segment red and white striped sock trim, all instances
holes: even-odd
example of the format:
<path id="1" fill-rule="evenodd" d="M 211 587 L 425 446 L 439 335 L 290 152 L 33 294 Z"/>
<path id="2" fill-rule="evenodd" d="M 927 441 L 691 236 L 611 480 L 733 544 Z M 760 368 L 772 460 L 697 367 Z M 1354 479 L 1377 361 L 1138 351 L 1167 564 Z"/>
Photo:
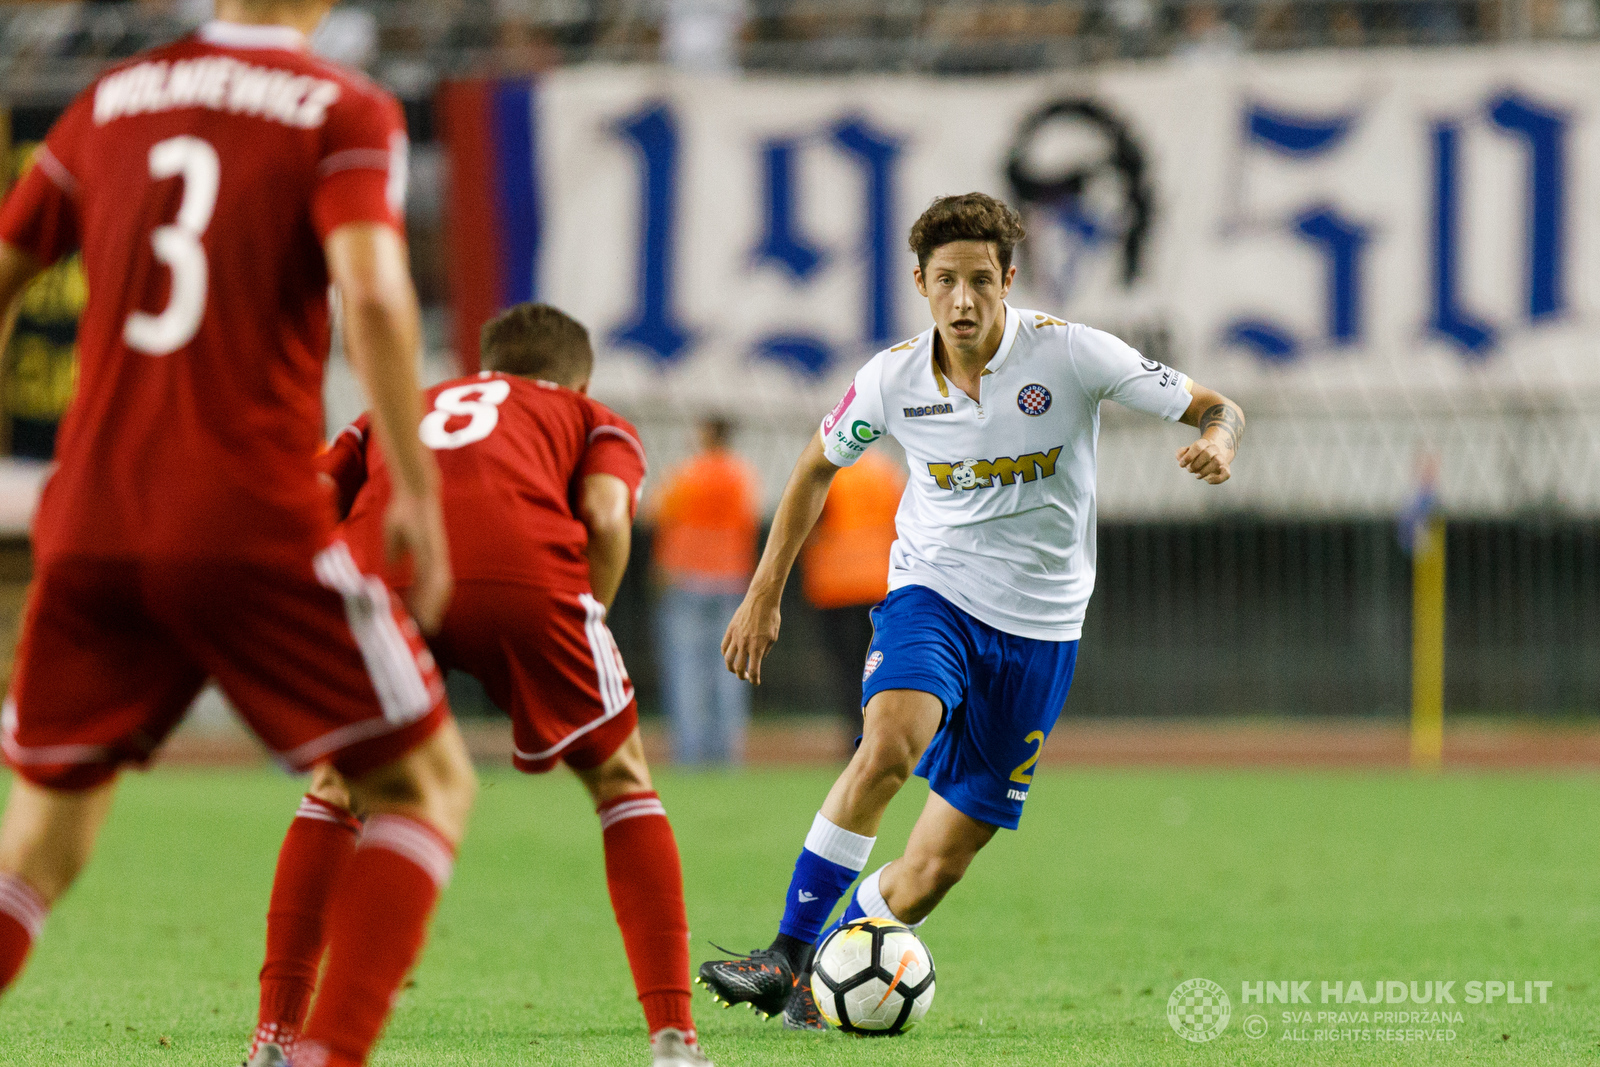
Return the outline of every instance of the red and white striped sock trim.
<path id="1" fill-rule="evenodd" d="M 12 918 L 22 926 L 32 940 L 38 939 L 49 911 L 49 906 L 34 889 L 19 877 L 8 874 L 0 874 L 0 911 Z"/>
<path id="2" fill-rule="evenodd" d="M 602 831 L 621 821 L 637 817 L 658 815 L 664 817 L 667 813 L 657 794 L 653 792 L 629 794 L 600 807 L 597 811 L 600 817 Z"/>
<path id="3" fill-rule="evenodd" d="M 247 1057 L 247 1062 L 255 1057 L 263 1045 L 276 1044 L 286 1054 L 293 1052 L 299 1033 L 293 1028 L 274 1023 L 261 1023 L 256 1029 Z"/>
<path id="4" fill-rule="evenodd" d="M 357 833 L 361 832 L 361 822 L 349 811 L 310 794 L 303 796 L 297 809 L 295 817 L 319 821 L 326 821 L 341 825 Z"/>
<path id="5" fill-rule="evenodd" d="M 381 814 L 368 819 L 357 849 L 380 848 L 386 849 L 410 861 L 423 870 L 441 890 L 448 885 L 452 873 L 454 856 L 452 847 L 431 827 L 420 820 L 390 814 Z"/>

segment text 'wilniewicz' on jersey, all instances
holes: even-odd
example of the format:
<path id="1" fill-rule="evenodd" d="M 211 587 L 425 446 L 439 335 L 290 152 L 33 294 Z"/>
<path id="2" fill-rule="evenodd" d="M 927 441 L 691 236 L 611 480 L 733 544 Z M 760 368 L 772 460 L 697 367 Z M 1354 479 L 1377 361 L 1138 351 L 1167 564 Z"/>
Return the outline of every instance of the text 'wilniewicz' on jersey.
<path id="1" fill-rule="evenodd" d="M 1094 581 L 1096 453 L 1100 401 L 1109 400 L 1171 420 L 1181 417 L 1192 401 L 1187 376 L 1141 355 L 1110 334 L 1040 313 L 1008 308 L 1002 343 L 982 374 L 976 401 L 946 379 L 934 360 L 934 329 L 878 354 L 859 371 L 846 394 L 820 425 L 824 453 L 838 467 L 853 464 L 882 434 L 892 434 L 905 450 L 911 475 L 896 520 L 898 538 L 891 551 L 890 588 L 925 585 L 984 622 L 1010 634 L 1047 640 L 1077 640 Z"/>
<path id="2" fill-rule="evenodd" d="M 341 89 L 337 82 L 277 68 L 258 66 L 225 56 L 208 56 L 185 60 L 144 62 L 108 75 L 95 87 L 93 117 L 98 126 L 121 117 L 197 106 L 233 114 L 272 119 L 296 128 L 311 129 L 324 125 L 329 107 L 340 97 Z"/>

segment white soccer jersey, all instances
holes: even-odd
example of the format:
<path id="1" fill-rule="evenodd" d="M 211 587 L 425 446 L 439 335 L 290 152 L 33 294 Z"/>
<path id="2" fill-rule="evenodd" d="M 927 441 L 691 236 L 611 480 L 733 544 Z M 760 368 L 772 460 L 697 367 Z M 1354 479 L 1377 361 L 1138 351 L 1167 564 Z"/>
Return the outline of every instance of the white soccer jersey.
<path id="1" fill-rule="evenodd" d="M 1110 400 L 1175 421 L 1192 402 L 1188 377 L 1136 352 L 1116 337 L 1083 325 L 1008 306 L 1002 344 L 981 376 L 979 402 L 946 380 L 933 361 L 934 329 L 876 355 L 858 372 L 850 389 L 820 426 L 825 455 L 837 466 L 851 465 L 882 434 L 892 434 L 906 452 L 911 475 L 897 514 L 889 586 L 926 585 L 981 621 L 1014 635 L 1054 641 L 1078 639 L 1095 578 L 1096 448 L 1101 400 Z"/>

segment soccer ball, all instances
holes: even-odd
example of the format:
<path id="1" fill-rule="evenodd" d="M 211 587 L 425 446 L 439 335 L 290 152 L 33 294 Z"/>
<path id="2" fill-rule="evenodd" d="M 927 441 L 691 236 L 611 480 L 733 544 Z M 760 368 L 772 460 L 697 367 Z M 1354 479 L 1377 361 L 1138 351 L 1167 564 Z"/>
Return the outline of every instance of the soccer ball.
<path id="1" fill-rule="evenodd" d="M 890 919 L 862 918 L 833 931 L 820 945 L 813 960 L 812 989 L 818 1009 L 830 1024 L 848 1033 L 864 1036 L 895 1036 L 914 1026 L 927 1012 L 934 998 L 935 968 L 927 947 L 909 927 Z"/>

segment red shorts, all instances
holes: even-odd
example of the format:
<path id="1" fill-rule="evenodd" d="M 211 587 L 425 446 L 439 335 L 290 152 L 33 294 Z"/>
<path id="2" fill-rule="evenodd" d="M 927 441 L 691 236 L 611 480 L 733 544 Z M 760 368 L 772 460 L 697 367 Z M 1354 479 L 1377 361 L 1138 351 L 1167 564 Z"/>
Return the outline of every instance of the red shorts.
<path id="1" fill-rule="evenodd" d="M 597 767 L 613 754 L 638 726 L 637 702 L 623 662 L 604 619 L 604 607 L 589 593 L 562 593 L 527 585 L 480 581 L 458 581 L 443 627 L 431 642 L 442 666 L 472 674 L 513 723 L 514 765 L 530 774 L 548 771 L 560 760 L 579 770 Z"/>
<path id="2" fill-rule="evenodd" d="M 343 542 L 335 542 L 300 569 L 230 560 L 65 557 L 42 564 L 29 594 L 11 689 L 0 720 L 0 747 L 12 768 L 35 784 L 56 789 L 87 789 L 108 780 L 123 762 L 146 762 L 174 728 L 205 681 L 213 677 L 256 735 L 286 764 L 298 770 L 326 760 L 350 778 L 391 762 L 428 738 L 448 717 L 441 676 L 406 611 L 380 580 L 359 572 Z"/>

